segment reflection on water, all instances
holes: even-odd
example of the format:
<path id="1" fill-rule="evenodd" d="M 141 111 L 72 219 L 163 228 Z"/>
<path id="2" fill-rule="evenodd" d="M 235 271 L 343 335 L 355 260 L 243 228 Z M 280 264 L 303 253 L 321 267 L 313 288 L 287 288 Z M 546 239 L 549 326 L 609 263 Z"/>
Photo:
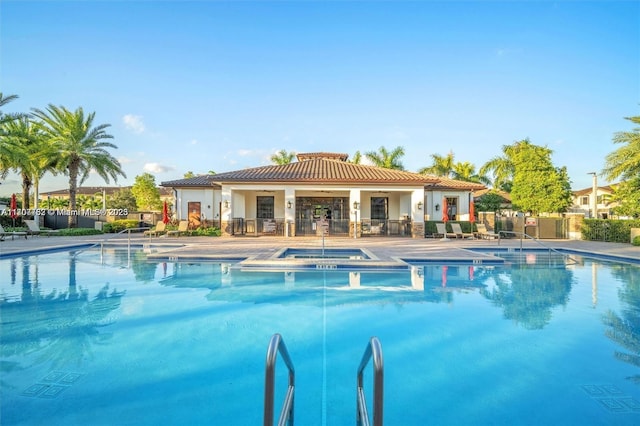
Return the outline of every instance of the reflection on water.
<path id="1" fill-rule="evenodd" d="M 622 283 L 621 287 L 618 291 L 618 295 L 622 306 L 619 314 L 611 310 L 607 311 L 603 318 L 603 323 L 608 327 L 605 332 L 606 336 L 618 344 L 621 348 L 614 353 L 615 357 L 622 361 L 640 368 L 640 278 L 636 267 L 629 265 L 620 265 L 612 268 L 612 275 Z M 635 374 L 627 378 L 640 385 L 640 374 Z"/>

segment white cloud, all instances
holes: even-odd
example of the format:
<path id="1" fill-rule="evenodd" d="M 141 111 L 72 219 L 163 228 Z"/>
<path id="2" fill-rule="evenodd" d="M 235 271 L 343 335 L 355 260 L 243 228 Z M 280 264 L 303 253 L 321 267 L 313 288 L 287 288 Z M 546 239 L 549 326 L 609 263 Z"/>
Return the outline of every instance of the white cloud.
<path id="1" fill-rule="evenodd" d="M 128 157 L 120 157 L 116 159 L 118 160 L 120 164 L 128 164 L 133 162 L 134 160 Z"/>
<path id="2" fill-rule="evenodd" d="M 139 116 L 131 114 L 126 114 L 128 115 L 123 116 L 123 122 L 126 128 L 137 134 L 142 134 L 145 130 L 145 126 L 142 120 L 142 116 Z"/>
<path id="3" fill-rule="evenodd" d="M 146 163 L 143 168 L 144 171 L 150 173 L 162 173 L 174 170 L 174 167 L 162 165 L 158 163 Z"/>

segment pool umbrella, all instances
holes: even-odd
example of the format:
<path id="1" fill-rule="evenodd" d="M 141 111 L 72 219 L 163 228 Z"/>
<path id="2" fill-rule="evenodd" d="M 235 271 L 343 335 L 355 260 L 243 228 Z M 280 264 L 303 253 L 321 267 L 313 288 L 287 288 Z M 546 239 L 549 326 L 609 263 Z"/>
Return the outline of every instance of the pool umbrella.
<path id="1" fill-rule="evenodd" d="M 15 220 L 18 215 L 17 214 L 17 202 L 15 193 L 11 195 L 10 208 L 10 215 L 13 220 L 13 227 L 15 227 Z"/>
<path id="2" fill-rule="evenodd" d="M 165 199 L 163 206 L 162 217 L 162 221 L 165 225 L 169 223 L 170 221 L 169 215 L 168 212 L 168 206 L 166 201 Z"/>
<path id="3" fill-rule="evenodd" d="M 473 200 L 470 201 L 469 212 L 469 221 L 473 224 L 475 221 L 475 205 Z M 473 225 L 472 226 L 473 228 Z"/>
<path id="4" fill-rule="evenodd" d="M 447 201 L 446 197 L 443 197 L 442 210 L 442 221 L 446 223 L 449 219 L 448 214 L 448 208 Z"/>

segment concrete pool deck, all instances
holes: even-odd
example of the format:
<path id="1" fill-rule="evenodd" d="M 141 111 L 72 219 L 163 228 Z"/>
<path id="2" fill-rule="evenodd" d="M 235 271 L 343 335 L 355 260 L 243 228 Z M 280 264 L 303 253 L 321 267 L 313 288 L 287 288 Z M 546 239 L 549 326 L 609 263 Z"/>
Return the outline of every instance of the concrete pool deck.
<path id="1" fill-rule="evenodd" d="M 286 248 L 319 249 L 323 247 L 322 239 L 318 237 L 197 237 L 144 237 L 139 234 L 130 235 L 108 235 L 73 237 L 41 236 L 7 238 L 0 243 L 0 256 L 4 256 L 42 250 L 61 249 L 78 245 L 103 243 L 133 245 L 151 244 L 162 252 L 153 256 L 176 261 L 192 259 L 250 259 L 258 267 L 260 263 L 271 266 L 277 253 Z M 437 239 L 381 238 L 347 238 L 331 237 L 324 240 L 324 248 L 329 249 L 362 249 L 373 255 L 374 259 L 363 261 L 369 266 L 384 266 L 398 263 L 398 259 L 465 260 L 483 259 L 488 255 L 468 249 L 484 248 L 501 249 L 509 248 L 542 249 L 546 248 L 563 249 L 605 256 L 625 258 L 640 262 L 640 248 L 630 244 L 595 242 L 576 240 L 541 240 L 537 241 L 513 239 L 491 240 L 451 239 L 444 241 Z M 288 262 L 304 262 L 298 260 Z"/>

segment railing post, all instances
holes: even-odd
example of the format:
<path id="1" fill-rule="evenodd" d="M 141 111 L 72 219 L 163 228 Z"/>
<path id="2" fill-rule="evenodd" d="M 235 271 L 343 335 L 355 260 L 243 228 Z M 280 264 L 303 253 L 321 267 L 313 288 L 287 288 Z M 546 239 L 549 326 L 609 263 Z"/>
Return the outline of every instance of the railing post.
<path id="1" fill-rule="evenodd" d="M 370 359 L 373 358 L 373 385 L 374 389 L 373 404 L 373 426 L 383 426 L 383 404 L 384 400 L 383 396 L 384 390 L 384 365 L 381 344 L 377 337 L 372 337 L 366 348 L 359 366 L 357 374 L 357 414 L 356 422 L 357 426 L 369 426 L 369 421 L 363 385 L 363 372 Z"/>
<path id="2" fill-rule="evenodd" d="M 275 366 L 277 359 L 277 355 L 279 352 L 289 371 L 289 384 L 277 426 L 289 425 L 287 426 L 293 426 L 294 418 L 295 370 L 285 344 L 280 334 L 275 333 L 272 337 L 269 344 L 267 352 L 265 374 L 264 416 L 263 421 L 264 426 L 273 426 L 274 406 L 275 380 Z"/>

